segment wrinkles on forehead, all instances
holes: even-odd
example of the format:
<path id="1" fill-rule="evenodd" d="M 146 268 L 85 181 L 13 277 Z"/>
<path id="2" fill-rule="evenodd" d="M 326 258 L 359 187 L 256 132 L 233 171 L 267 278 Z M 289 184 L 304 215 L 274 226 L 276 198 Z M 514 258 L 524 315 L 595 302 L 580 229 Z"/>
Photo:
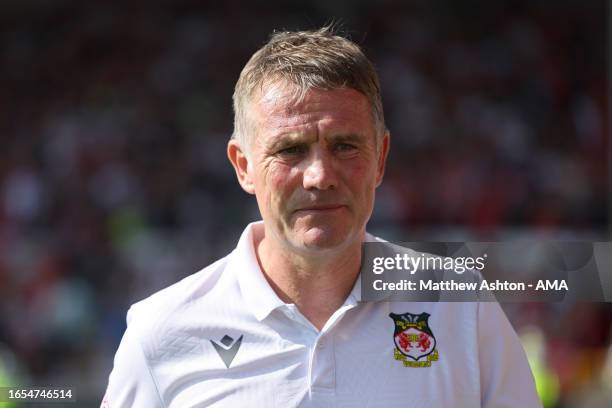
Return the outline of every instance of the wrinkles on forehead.
<path id="1" fill-rule="evenodd" d="M 358 91 L 351 88 L 340 87 L 331 89 L 311 88 L 302 89 L 301 87 L 285 80 L 268 81 L 256 90 L 250 99 L 250 111 L 266 112 L 266 113 L 285 117 L 306 115 L 317 112 L 317 106 L 329 107 L 330 105 L 325 106 L 332 98 L 332 91 L 336 96 L 340 93 L 343 97 L 341 105 L 348 107 L 353 107 L 354 113 L 361 113 L 359 110 L 363 104 L 363 98 L 359 99 L 358 95 L 363 95 Z M 369 105 L 365 104 L 366 111 L 369 111 Z M 335 98 L 336 106 L 339 99 Z"/>
<path id="2" fill-rule="evenodd" d="M 267 109 L 273 109 L 282 105 L 287 109 L 284 110 L 288 113 L 298 105 L 303 102 L 309 89 L 303 89 L 297 85 L 285 80 L 279 79 L 275 80 L 267 80 L 258 87 L 251 98 L 252 104 L 263 107 Z"/>
<path id="3" fill-rule="evenodd" d="M 276 149 L 283 145 L 298 142 L 311 142 L 318 139 L 321 134 L 329 141 L 333 140 L 337 143 L 354 140 L 359 137 L 363 143 L 369 137 L 374 137 L 375 129 L 369 113 L 369 105 L 365 97 L 356 90 L 348 88 L 340 88 L 329 91 L 317 89 L 310 89 L 303 98 L 295 99 L 295 86 L 283 84 L 274 84 L 263 89 L 260 95 L 256 95 L 249 110 L 254 130 L 255 139 L 253 144 L 263 147 L 267 152 Z"/>

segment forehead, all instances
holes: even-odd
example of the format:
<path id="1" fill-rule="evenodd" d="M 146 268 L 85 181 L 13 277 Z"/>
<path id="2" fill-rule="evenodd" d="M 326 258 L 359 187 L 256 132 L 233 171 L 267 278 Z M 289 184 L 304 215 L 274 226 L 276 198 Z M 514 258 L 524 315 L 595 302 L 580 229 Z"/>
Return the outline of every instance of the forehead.
<path id="1" fill-rule="evenodd" d="M 265 86 L 258 94 L 253 97 L 251 107 L 252 117 L 259 131 L 256 133 L 281 133 L 285 130 L 289 131 L 293 129 L 317 125 L 322 131 L 326 128 L 350 132 L 368 133 L 374 131 L 374 124 L 368 100 L 363 94 L 351 88 L 339 88 L 330 90 L 316 89 L 310 89 L 300 98 L 296 86 L 282 82 Z"/>

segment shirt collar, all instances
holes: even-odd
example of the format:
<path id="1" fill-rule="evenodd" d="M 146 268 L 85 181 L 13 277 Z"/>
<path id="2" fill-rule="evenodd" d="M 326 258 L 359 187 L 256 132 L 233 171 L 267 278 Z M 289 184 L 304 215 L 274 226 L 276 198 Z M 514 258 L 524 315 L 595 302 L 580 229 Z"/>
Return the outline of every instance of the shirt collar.
<path id="1" fill-rule="evenodd" d="M 259 321 L 263 320 L 274 310 L 285 305 L 270 286 L 262 272 L 257 259 L 254 246 L 254 229 L 263 228 L 263 221 L 257 221 L 249 224 L 245 229 L 240 238 L 237 246 L 232 254 L 231 261 L 231 269 L 233 270 L 238 281 L 239 287 L 246 305 Z"/>
<path id="2" fill-rule="evenodd" d="M 287 306 L 276 294 L 266 279 L 259 265 L 255 251 L 254 244 L 254 233 L 256 229 L 263 228 L 263 221 L 258 221 L 249 224 L 242 233 L 237 246 L 233 252 L 230 260 L 231 268 L 236 275 L 243 298 L 247 306 L 259 321 L 263 320 L 274 310 L 278 308 Z M 361 279 L 359 275 L 354 285 L 343 305 L 344 306 L 356 306 L 358 302 L 361 302 Z M 369 242 L 381 240 L 367 233 L 364 241 Z"/>
<path id="3" fill-rule="evenodd" d="M 344 303 L 343 306 L 356 306 L 358 302 L 362 301 L 361 300 L 361 278 L 362 277 L 358 276 L 352 289 Z"/>
<path id="4" fill-rule="evenodd" d="M 343 305 L 354 306 L 359 302 L 362 302 L 361 279 L 361 274 L 357 278 L 355 283 L 347 299 Z M 388 242 L 384 240 L 367 232 L 365 232 L 364 242 Z"/>

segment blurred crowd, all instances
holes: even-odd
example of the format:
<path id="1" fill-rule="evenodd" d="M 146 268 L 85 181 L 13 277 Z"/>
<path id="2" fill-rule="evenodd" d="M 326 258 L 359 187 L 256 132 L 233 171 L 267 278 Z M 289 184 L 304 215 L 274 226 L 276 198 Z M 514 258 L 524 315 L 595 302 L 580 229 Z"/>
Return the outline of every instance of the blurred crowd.
<path id="1" fill-rule="evenodd" d="M 508 229 L 556 237 L 588 236 L 603 241 L 609 233 L 610 211 L 606 29 L 607 3 L 602 0 L 583 2 L 565 0 L 432 2 L 375 1 L 217 2 L 115 2 L 15 1 L 0 2 L 0 383 L 78 384 L 83 402 L 101 397 L 124 326 L 128 305 L 228 254 L 246 223 L 259 218 L 255 202 L 240 190 L 225 156 L 225 145 L 232 131 L 231 95 L 241 67 L 274 29 L 312 28 L 334 20 L 367 51 L 380 73 L 386 120 L 392 135 L 392 151 L 371 224 L 372 231 L 390 239 L 436 238 L 441 240 L 500 239 Z M 612 357 L 609 350 L 611 309 L 607 304 L 586 304 L 565 310 L 557 305 L 509 305 L 509 318 L 524 337 L 548 407 L 612 406 L 587 404 L 594 394 L 609 398 L 612 392 Z"/>

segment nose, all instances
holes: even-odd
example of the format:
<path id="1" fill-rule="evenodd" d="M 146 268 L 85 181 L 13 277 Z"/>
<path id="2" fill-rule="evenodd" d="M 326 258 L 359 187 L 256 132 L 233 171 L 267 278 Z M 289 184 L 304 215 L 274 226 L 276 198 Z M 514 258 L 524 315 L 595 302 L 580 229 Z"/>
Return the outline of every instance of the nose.
<path id="1" fill-rule="evenodd" d="M 334 164 L 332 154 L 321 147 L 311 149 L 311 153 L 307 161 L 303 176 L 303 185 L 304 189 L 309 190 L 315 189 L 322 190 L 332 189 L 336 188 L 338 183 L 336 173 L 334 169 Z"/>

